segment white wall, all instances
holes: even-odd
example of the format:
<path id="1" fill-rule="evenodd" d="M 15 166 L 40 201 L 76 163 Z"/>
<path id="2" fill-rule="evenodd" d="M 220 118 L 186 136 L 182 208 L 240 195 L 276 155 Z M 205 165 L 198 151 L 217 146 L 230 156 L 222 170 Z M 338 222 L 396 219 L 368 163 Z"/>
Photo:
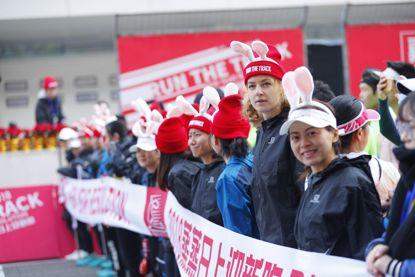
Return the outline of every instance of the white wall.
<path id="1" fill-rule="evenodd" d="M 186 11 L 216 10 L 227 9 L 255 8 L 272 7 L 308 6 L 319 5 L 340 5 L 348 3 L 353 3 L 357 4 L 366 3 L 409 2 L 404 0 L 255 0 L 212 0 L 208 1 L 180 0 L 90 0 L 82 0 L 1 0 L 0 19 L 38 18 L 51 17 L 63 17 L 80 16 L 103 15 L 125 14 L 136 13 L 148 13 Z"/>
<path id="2" fill-rule="evenodd" d="M 115 52 L 101 52 L 99 53 L 76 54 L 57 56 L 38 57 L 34 58 L 4 59 L 0 61 L 0 74 L 2 78 L 2 82 L 0 86 L 0 126 L 6 126 L 10 120 L 16 121 L 21 127 L 33 127 L 35 122 L 34 115 L 37 96 L 39 89 L 39 82 L 44 75 L 53 75 L 62 78 L 64 82 L 64 87 L 58 91 L 64 98 L 63 107 L 63 111 L 66 116 L 66 122 L 70 123 L 82 117 L 90 117 L 93 112 L 93 103 L 83 103 L 81 104 L 76 102 L 76 93 L 80 91 L 99 91 L 99 100 L 105 100 L 109 102 L 113 111 L 118 112 L 119 108 L 118 103 L 110 99 L 110 92 L 118 89 L 110 85 L 108 80 L 110 75 L 118 72 L 117 56 Z M 98 86 L 94 88 L 78 89 L 74 86 L 74 78 L 79 75 L 96 75 L 98 78 Z M 4 83 L 9 80 L 15 80 L 18 79 L 27 79 L 29 84 L 27 92 L 6 92 L 4 88 Z M 20 95 L 29 95 L 29 106 L 22 108 L 10 108 L 6 107 L 6 98 Z"/>

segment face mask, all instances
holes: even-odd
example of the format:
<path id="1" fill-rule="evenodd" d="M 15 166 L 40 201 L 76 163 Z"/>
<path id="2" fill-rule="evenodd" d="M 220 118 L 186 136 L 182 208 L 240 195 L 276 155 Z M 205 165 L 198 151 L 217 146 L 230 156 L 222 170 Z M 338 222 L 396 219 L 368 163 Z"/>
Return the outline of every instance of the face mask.
<path id="1" fill-rule="evenodd" d="M 402 102 L 407 96 L 401 93 L 399 93 L 398 96 L 398 105 L 401 105 Z"/>

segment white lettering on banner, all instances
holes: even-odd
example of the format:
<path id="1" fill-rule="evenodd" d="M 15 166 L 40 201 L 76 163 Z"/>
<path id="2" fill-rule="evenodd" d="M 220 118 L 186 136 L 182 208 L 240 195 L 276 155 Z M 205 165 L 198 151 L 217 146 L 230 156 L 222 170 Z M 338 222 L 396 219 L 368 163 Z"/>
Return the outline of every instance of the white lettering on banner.
<path id="1" fill-rule="evenodd" d="M 5 191 L 1 192 L 2 196 L 0 200 L 0 234 L 8 233 L 17 230 L 36 224 L 36 218 L 29 214 L 29 211 L 35 209 L 42 207 L 44 205 L 39 196 L 39 192 L 29 193 L 25 195 L 21 195 L 13 199 L 11 191 Z"/>
<path id="2" fill-rule="evenodd" d="M 4 202 L 3 205 L 0 201 L 0 217 L 8 217 L 14 214 L 15 215 L 19 214 L 19 213 L 28 211 L 28 210 L 43 206 L 43 202 L 39 199 L 39 193 L 37 192 L 32 193 L 34 194 L 29 194 L 20 196 L 15 199 L 15 202 L 11 199 Z"/>
<path id="3" fill-rule="evenodd" d="M 283 41 L 285 42 L 279 43 L 276 46 L 276 47 L 278 51 L 279 51 L 281 55 L 281 60 L 290 59 L 294 56 L 293 55 L 289 50 L 288 48 L 289 44 L 287 41 Z"/>
<path id="4" fill-rule="evenodd" d="M 159 236 L 166 237 L 166 227 L 164 221 L 164 209 L 166 198 L 165 194 L 152 194 L 149 198 L 147 207 L 148 207 L 145 217 L 146 223 L 150 231 L 153 236 Z"/>
<path id="5" fill-rule="evenodd" d="M 302 251 L 272 244 L 254 239 L 238 234 L 212 223 L 182 207 L 170 192 L 167 193 L 155 188 L 148 188 L 130 184 L 106 177 L 106 182 L 94 181 L 70 180 L 65 186 L 64 193 L 82 188 L 100 188 L 116 187 L 123 192 L 133 194 L 127 200 L 124 213 L 128 220 L 134 224 L 127 225 L 123 222 L 103 217 L 93 218 L 82 210 L 73 214 L 76 218 L 87 223 L 108 223 L 112 226 L 122 226 L 130 230 L 150 235 L 149 225 L 158 226 L 160 231 L 166 231 L 173 247 L 177 262 L 182 276 L 277 276 L 288 277 L 335 276 L 340 274 L 344 276 L 366 276 L 366 270 L 364 262 L 321 254 Z M 73 212 L 70 202 L 65 202 L 69 211 Z M 63 198 L 68 199 L 66 193 Z M 164 217 L 160 214 L 164 210 Z M 100 217 L 97 213 L 94 217 Z"/>
<path id="6" fill-rule="evenodd" d="M 162 101 L 166 103 L 174 101 L 177 96 L 181 95 L 188 97 L 200 92 L 207 85 L 222 88 L 229 82 L 243 84 L 243 75 L 241 74 L 247 61 L 240 55 L 234 52 L 230 47 L 224 45 L 206 49 L 153 65 L 123 73 L 120 77 L 120 100 L 123 114 L 126 118 L 128 126 L 132 126 L 135 120 L 134 111 L 131 102 L 140 97 L 147 101 L 155 99 Z M 275 45 L 279 50 L 283 59 L 291 59 L 294 55 L 288 50 L 289 45 L 287 41 L 284 41 Z M 262 69 L 255 69 L 270 72 L 271 68 L 267 67 Z M 127 116 L 131 113 L 134 116 Z"/>

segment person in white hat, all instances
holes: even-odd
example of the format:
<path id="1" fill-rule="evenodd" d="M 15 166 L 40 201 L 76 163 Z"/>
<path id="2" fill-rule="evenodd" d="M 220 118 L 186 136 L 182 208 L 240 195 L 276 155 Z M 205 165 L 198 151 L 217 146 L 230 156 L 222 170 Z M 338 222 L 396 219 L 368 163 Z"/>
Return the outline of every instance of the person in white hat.
<path id="1" fill-rule="evenodd" d="M 334 114 L 326 105 L 311 99 L 314 87 L 311 75 L 307 68 L 301 67 L 292 72 L 287 72 L 283 78 L 284 91 L 290 103 L 291 109 L 288 119 L 282 126 L 280 130 L 281 135 L 288 134 L 291 147 L 297 159 L 305 165 L 306 189 L 302 197 L 295 222 L 294 233 L 299 249 L 314 252 L 363 260 L 366 244 L 383 232 L 383 228 L 380 204 L 373 182 L 368 176 L 365 170 L 369 170 L 367 164 L 369 159 L 362 156 L 352 159 L 338 156 L 339 132 Z"/>

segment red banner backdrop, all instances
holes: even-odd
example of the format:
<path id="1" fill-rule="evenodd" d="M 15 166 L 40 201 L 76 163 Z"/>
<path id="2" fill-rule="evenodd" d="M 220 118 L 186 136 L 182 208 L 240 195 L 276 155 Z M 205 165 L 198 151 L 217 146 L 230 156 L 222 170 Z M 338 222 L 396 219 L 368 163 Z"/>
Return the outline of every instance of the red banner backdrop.
<path id="1" fill-rule="evenodd" d="M 386 61 L 404 61 L 410 63 L 415 64 L 415 24 L 396 24 L 386 25 L 380 24 L 378 25 L 359 25 L 346 27 L 346 39 L 348 50 L 349 78 L 350 82 L 351 94 L 357 96 L 359 93 L 359 84 L 362 72 L 369 67 L 377 68 L 383 70 L 386 66 Z"/>
<path id="2" fill-rule="evenodd" d="M 304 64 L 302 29 L 288 29 L 281 30 L 244 31 L 240 32 L 225 32 L 147 36 L 127 36 L 118 38 L 119 63 L 121 75 L 120 80 L 120 95 L 122 110 L 128 121 L 133 120 L 129 117 L 133 111 L 131 102 L 141 96 L 146 100 L 157 99 L 166 103 L 175 99 L 178 95 L 191 96 L 197 94 L 207 85 L 218 87 L 223 87 L 229 82 L 241 83 L 244 60 L 240 55 L 233 52 L 229 47 L 231 40 L 237 40 L 248 43 L 254 40 L 259 39 L 269 44 L 275 45 L 280 51 L 283 57 L 283 65 L 288 71 Z"/>
<path id="3" fill-rule="evenodd" d="M 57 186 L 37 186 L 35 187 L 9 188 L 0 188 L 0 263 L 27 260 L 34 260 L 61 257 L 74 249 L 74 242 L 62 219 L 62 206 L 58 204 L 57 197 Z"/>

